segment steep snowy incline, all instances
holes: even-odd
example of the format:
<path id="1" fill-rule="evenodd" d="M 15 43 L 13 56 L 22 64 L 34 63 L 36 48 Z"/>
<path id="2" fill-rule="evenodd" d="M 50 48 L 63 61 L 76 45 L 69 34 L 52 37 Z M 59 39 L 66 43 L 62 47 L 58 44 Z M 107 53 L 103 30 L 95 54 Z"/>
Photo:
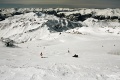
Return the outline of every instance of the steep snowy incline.
<path id="1" fill-rule="evenodd" d="M 5 20 L 0 22 L 0 37 L 9 38 L 10 38 L 16 41 L 17 42 L 23 42 L 39 39 L 43 39 L 47 37 L 48 37 L 48 34 L 50 37 L 50 33 L 65 31 L 66 30 L 77 27 L 81 27 L 82 25 L 80 23 L 68 21 L 69 20 L 57 18 L 56 16 L 43 14 L 44 13 L 35 13 L 31 12 L 29 13 L 24 14 L 13 16 L 15 17 L 9 17 L 9 18 Z"/>
<path id="2" fill-rule="evenodd" d="M 39 33 L 39 35 L 46 35 L 48 34 L 43 34 L 46 29 L 46 33 L 50 33 L 47 31 L 47 28 L 42 30 L 41 28 L 41 31 L 39 31 L 39 29 L 42 25 L 43 23 L 47 21 L 48 20 L 43 20 L 43 18 L 40 19 L 36 17 L 38 16 L 34 15 L 34 13 L 27 13 L 29 14 L 25 14 L 17 16 L 11 17 L 7 19 L 4 21 L 0 22 L 1 28 L 0 35 L 1 37 L 12 38 L 15 40 L 17 39 L 18 43 L 20 39 L 20 41 L 26 41 L 31 39 L 31 37 L 36 37 L 34 36 L 38 35 L 38 32 L 40 32 L 42 33 Z M 31 34 L 30 33 L 30 32 L 35 31 L 36 29 L 36 35 L 35 33 Z"/>

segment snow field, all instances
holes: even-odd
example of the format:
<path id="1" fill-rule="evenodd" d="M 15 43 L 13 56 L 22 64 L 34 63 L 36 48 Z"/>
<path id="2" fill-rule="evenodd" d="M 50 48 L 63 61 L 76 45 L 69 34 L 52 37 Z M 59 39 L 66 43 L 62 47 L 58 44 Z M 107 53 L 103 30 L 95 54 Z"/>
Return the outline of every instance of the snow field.
<path id="1" fill-rule="evenodd" d="M 102 36 L 102 38 L 96 37 L 97 36 L 82 35 L 66 33 L 62 33 L 62 35 L 59 35 L 58 38 L 50 40 L 41 40 L 33 41 L 22 44 L 18 44 L 19 48 L 6 48 L 1 42 L 0 55 L 0 79 L 3 80 L 52 80 L 67 80 L 65 79 L 74 80 L 101 80 L 119 80 L 120 78 L 120 63 L 119 65 L 120 60 L 120 56 L 119 55 L 109 54 L 109 52 L 118 51 L 120 46 L 119 47 L 120 41 L 119 43 L 120 38 L 116 37 L 109 36 L 109 40 L 106 36 Z M 80 57 L 76 58 L 71 57 L 75 54 L 78 54 L 79 56 Z M 40 53 L 42 52 L 44 57 L 47 57 L 45 58 L 41 58 Z M 70 50 L 69 54 L 68 50 Z M 60 33 L 55 33 L 58 34 Z"/>

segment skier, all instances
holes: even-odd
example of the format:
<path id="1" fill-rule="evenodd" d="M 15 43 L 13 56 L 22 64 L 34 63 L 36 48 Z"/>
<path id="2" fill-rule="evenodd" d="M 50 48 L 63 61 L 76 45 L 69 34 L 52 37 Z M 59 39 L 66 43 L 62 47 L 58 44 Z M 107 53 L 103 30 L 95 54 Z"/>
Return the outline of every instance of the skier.
<path id="1" fill-rule="evenodd" d="M 43 53 L 41 52 L 40 56 L 43 57 Z"/>

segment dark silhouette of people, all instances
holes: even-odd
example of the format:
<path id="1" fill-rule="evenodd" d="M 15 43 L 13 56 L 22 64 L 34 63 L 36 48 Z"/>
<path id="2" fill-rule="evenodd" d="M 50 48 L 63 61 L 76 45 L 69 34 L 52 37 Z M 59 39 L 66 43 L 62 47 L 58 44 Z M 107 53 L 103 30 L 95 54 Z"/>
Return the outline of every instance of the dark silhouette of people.
<path id="1" fill-rule="evenodd" d="M 42 51 L 40 55 L 42 58 L 43 54 Z"/>

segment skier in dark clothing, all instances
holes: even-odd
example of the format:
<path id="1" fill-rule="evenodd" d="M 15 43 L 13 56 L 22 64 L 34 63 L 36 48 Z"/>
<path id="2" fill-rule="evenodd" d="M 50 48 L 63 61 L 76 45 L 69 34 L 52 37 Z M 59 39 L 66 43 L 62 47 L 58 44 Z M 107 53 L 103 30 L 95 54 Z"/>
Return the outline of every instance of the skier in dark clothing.
<path id="1" fill-rule="evenodd" d="M 40 56 L 43 57 L 43 53 L 41 52 Z"/>

